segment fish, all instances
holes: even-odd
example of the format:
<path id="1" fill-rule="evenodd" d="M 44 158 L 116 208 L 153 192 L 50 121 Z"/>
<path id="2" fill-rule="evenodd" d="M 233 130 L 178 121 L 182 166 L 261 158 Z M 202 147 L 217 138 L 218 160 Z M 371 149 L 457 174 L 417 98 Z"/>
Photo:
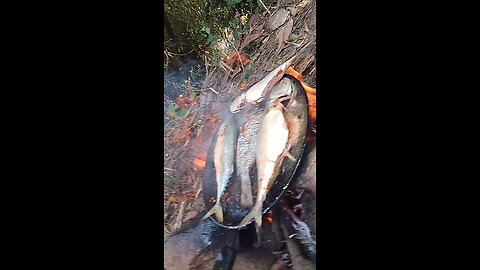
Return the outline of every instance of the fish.
<path id="1" fill-rule="evenodd" d="M 264 112 L 262 109 L 257 109 L 248 115 L 248 118 L 242 128 L 238 137 L 236 157 L 236 163 L 237 175 L 239 176 L 241 189 L 240 198 L 240 205 L 244 208 L 251 208 L 253 205 L 253 201 L 250 172 L 250 169 L 254 164 L 256 156 L 256 148 L 261 121 L 261 118 Z"/>
<path id="2" fill-rule="evenodd" d="M 265 201 L 267 193 L 279 172 L 279 169 L 285 153 L 285 147 L 288 141 L 289 131 L 287 126 L 287 122 L 283 114 L 282 109 L 278 104 L 269 105 L 266 113 L 263 118 L 259 133 L 259 137 L 257 145 L 256 159 L 256 163 L 258 175 L 258 185 L 257 198 L 253 207 L 250 211 L 238 225 L 239 228 L 243 227 L 249 224 L 252 219 L 255 221 L 257 233 L 257 236 L 259 236 L 262 220 L 263 202 Z"/>
<path id="3" fill-rule="evenodd" d="M 299 102 L 295 100 L 295 96 L 298 90 L 294 86 L 293 80 L 285 76 L 275 87 L 269 97 L 269 103 L 280 103 L 285 100 L 289 100 L 287 106 L 277 105 L 283 109 L 285 118 L 287 122 L 287 126 L 289 130 L 289 138 L 287 143 L 285 155 L 292 160 L 296 160 L 286 152 L 298 141 L 300 134 L 305 132 L 305 130 L 301 128 L 304 126 L 302 122 L 306 119 L 302 119 L 296 116 L 299 110 L 306 110 L 305 106 L 302 106 Z"/>
<path id="4" fill-rule="evenodd" d="M 279 98 L 291 95 L 293 91 L 292 80 L 287 77 L 283 77 L 272 90 L 270 95 L 269 97 L 269 101 L 270 103 L 278 99 Z"/>
<path id="5" fill-rule="evenodd" d="M 275 86 L 285 73 L 288 67 L 290 67 L 297 57 L 294 56 L 278 67 L 270 72 L 264 78 L 253 85 L 239 96 L 231 103 L 230 108 L 231 113 L 238 113 L 244 107 L 245 103 L 256 104 L 260 103 L 269 93 L 273 86 Z"/>
<path id="6" fill-rule="evenodd" d="M 311 38 L 311 39 L 298 53 L 276 68 L 269 73 L 261 80 L 256 83 L 232 101 L 230 108 L 231 113 L 237 113 L 243 109 L 245 103 L 249 103 L 255 105 L 257 105 L 262 102 L 265 97 L 270 95 L 270 92 L 275 85 L 280 81 L 286 72 L 289 67 L 293 65 L 296 61 L 300 59 L 308 52 L 311 47 L 315 45 L 316 35 Z"/>
<path id="7" fill-rule="evenodd" d="M 215 205 L 210 209 L 202 219 L 203 220 L 215 213 L 216 218 L 220 223 L 223 222 L 223 209 L 221 203 L 221 199 L 229 184 L 233 174 L 235 166 L 236 143 L 238 138 L 239 132 L 235 118 L 231 116 L 225 120 L 220 127 L 218 132 L 216 144 L 214 148 L 214 163 L 216 175 L 217 189 L 217 193 Z"/>

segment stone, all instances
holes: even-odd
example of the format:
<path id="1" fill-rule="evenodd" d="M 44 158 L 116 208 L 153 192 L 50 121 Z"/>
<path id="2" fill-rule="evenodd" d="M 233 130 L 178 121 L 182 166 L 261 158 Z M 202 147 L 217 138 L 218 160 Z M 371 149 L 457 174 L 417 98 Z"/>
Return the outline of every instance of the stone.
<path id="1" fill-rule="evenodd" d="M 268 21 L 265 26 L 266 30 L 269 31 L 274 31 L 286 22 L 289 16 L 289 11 L 283 8 L 282 8 L 278 10 L 277 10 Z"/>

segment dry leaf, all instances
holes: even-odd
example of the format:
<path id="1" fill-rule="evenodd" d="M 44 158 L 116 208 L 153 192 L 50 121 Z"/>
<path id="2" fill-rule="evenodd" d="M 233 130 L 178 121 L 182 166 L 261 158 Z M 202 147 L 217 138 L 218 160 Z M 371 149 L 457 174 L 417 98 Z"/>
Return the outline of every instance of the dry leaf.
<path id="1" fill-rule="evenodd" d="M 258 13 L 254 13 L 250 18 L 248 23 L 250 27 L 249 32 L 250 34 L 253 30 L 255 25 L 259 20 L 259 18 Z"/>
<path id="2" fill-rule="evenodd" d="M 286 41 L 288 41 L 288 37 L 289 37 L 293 29 L 293 19 L 289 21 L 285 26 L 279 33 L 279 44 L 277 48 L 276 53 L 280 52 L 283 48 Z"/>
<path id="3" fill-rule="evenodd" d="M 257 34 L 252 34 L 247 36 L 242 43 L 239 48 L 239 50 L 240 52 L 252 42 L 261 37 L 265 36 L 265 34 L 261 33 L 255 33 Z"/>
<path id="4" fill-rule="evenodd" d="M 286 9 L 283 8 L 276 10 L 273 16 L 271 16 L 265 26 L 266 30 L 270 32 L 270 31 L 274 31 L 279 27 L 284 24 L 288 17 L 289 13 Z"/>
<path id="5" fill-rule="evenodd" d="M 190 219 L 195 218 L 198 214 L 198 212 L 196 211 L 190 211 L 186 213 L 183 218 L 183 222 L 184 222 Z"/>
<path id="6" fill-rule="evenodd" d="M 303 0 L 302 2 L 298 4 L 298 7 L 304 8 L 310 1 L 311 0 Z"/>
<path id="7" fill-rule="evenodd" d="M 298 12 L 298 9 L 294 7 L 290 7 L 286 9 L 290 12 L 291 16 L 295 16 Z"/>

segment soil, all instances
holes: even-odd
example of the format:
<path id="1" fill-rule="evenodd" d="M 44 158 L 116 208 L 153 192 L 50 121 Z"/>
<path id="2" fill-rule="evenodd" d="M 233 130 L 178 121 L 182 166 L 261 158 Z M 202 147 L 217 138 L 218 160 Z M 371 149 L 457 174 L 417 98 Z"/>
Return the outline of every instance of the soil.
<path id="1" fill-rule="evenodd" d="M 291 57 L 316 33 L 316 0 L 298 0 L 294 1 L 271 1 L 267 5 L 271 13 L 255 11 L 253 15 L 249 18 L 250 30 L 237 41 L 231 52 L 236 52 L 248 58 L 250 62 L 235 62 L 227 59 L 224 64 L 213 65 L 205 58 L 205 79 L 200 86 L 186 86 L 184 94 L 175 101 L 188 111 L 185 116 L 177 117 L 165 109 L 164 168 L 164 237 L 165 241 L 183 226 L 185 222 L 205 213 L 205 206 L 203 202 L 201 178 L 203 168 L 201 162 L 206 159 L 206 152 L 215 131 L 225 110 L 231 100 L 251 85 L 263 78 L 266 74 Z M 315 51 L 311 51 L 310 55 L 295 65 L 294 69 L 302 74 L 305 82 L 312 87 L 316 87 L 315 68 L 316 70 Z M 248 72 L 246 66 L 251 63 L 255 64 L 250 77 L 244 75 Z M 287 14 L 287 18 L 275 16 L 276 12 Z M 200 93 L 197 97 L 190 98 L 193 92 Z M 312 163 L 316 162 L 314 157 L 307 159 Z M 291 33 L 286 29 L 291 26 Z M 284 35 L 287 39 L 279 40 Z"/>

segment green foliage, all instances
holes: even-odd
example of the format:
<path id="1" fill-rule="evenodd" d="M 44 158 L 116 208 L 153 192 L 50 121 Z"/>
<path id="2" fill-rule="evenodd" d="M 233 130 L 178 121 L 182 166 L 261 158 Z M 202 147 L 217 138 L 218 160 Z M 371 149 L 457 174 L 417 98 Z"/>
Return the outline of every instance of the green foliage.
<path id="1" fill-rule="evenodd" d="M 241 0 L 226 0 L 227 4 L 227 6 L 228 6 L 230 7 L 240 3 L 241 2 L 243 1 Z"/>
<path id="2" fill-rule="evenodd" d="M 166 18 L 169 22 L 177 39 L 177 43 L 181 43 L 185 47 L 183 51 L 190 51 L 192 49 L 198 53 L 211 50 L 210 46 L 222 36 L 223 29 L 228 28 L 235 29 L 240 28 L 233 33 L 235 38 L 238 38 L 241 32 L 248 31 L 248 23 L 243 23 L 235 18 L 247 14 L 251 9 L 252 0 L 165 0 L 164 5 Z"/>
<path id="3" fill-rule="evenodd" d="M 252 63 L 250 63 L 245 69 L 245 74 L 243 78 L 244 79 L 246 80 L 247 79 L 253 74 L 253 70 L 255 67 L 256 66 Z"/>
<path id="4" fill-rule="evenodd" d="M 278 55 L 276 55 L 273 59 L 273 63 L 275 64 L 279 64 L 278 63 L 281 59 L 282 58 Z"/>
<path id="5" fill-rule="evenodd" d="M 170 113 L 170 115 L 174 115 L 178 117 L 182 117 L 186 115 L 188 111 L 187 109 L 183 108 L 182 108 L 176 104 L 169 104 L 168 109 L 168 110 Z"/>

